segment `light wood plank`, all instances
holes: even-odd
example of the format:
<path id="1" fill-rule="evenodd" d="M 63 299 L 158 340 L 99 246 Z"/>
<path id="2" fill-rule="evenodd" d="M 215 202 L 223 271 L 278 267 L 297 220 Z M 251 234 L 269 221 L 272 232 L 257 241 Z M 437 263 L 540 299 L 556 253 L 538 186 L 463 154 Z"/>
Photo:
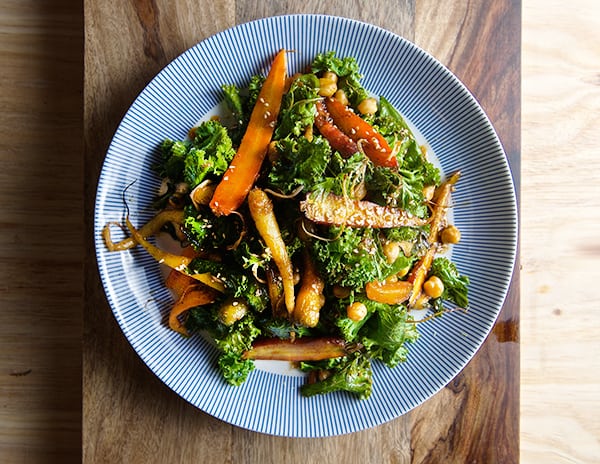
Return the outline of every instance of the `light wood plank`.
<path id="1" fill-rule="evenodd" d="M 571 3 L 530 1 L 523 5 L 523 177 L 522 228 L 523 272 L 521 430 L 521 455 L 523 463 L 582 463 L 597 462 L 600 452 L 600 360 L 596 354 L 600 351 L 597 316 L 599 301 L 596 291 L 600 274 L 600 159 L 597 154 L 600 143 L 600 5 L 593 1 L 579 0 Z"/>

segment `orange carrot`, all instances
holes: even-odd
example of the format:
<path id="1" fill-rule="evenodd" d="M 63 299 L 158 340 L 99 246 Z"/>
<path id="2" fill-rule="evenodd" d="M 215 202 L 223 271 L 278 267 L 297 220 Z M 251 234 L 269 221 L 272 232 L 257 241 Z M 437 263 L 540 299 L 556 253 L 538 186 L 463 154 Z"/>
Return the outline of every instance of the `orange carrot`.
<path id="1" fill-rule="evenodd" d="M 366 284 L 365 290 L 368 298 L 373 301 L 394 305 L 396 304 L 400 304 L 405 301 L 410 297 L 413 285 L 410 281 L 382 282 L 374 281 Z"/>
<path id="2" fill-rule="evenodd" d="M 319 101 L 316 104 L 317 114 L 315 118 L 315 125 L 323 137 L 325 137 L 333 149 L 339 152 L 342 156 L 346 157 L 350 156 L 359 151 L 358 144 L 333 124 L 331 117 L 327 111 L 323 102 Z"/>
<path id="3" fill-rule="evenodd" d="M 228 215 L 234 211 L 242 204 L 253 185 L 258 175 L 270 143 L 279 112 L 286 82 L 286 50 L 281 50 L 274 59 L 272 66 L 261 89 L 255 106 L 252 112 L 246 131 L 235 156 L 216 189 L 210 203 L 211 210 L 217 215 Z"/>
<path id="4" fill-rule="evenodd" d="M 326 98 L 325 103 L 327 110 L 331 116 L 334 124 L 344 133 L 358 144 L 373 163 L 380 166 L 393 167 L 397 167 L 397 160 L 392 151 L 389 145 L 382 135 L 376 131 L 373 127 L 348 107 L 334 98 Z"/>
<path id="5" fill-rule="evenodd" d="M 171 310 L 169 316 L 169 327 L 173 330 L 178 332 L 186 336 L 189 336 L 187 329 L 185 328 L 185 324 L 180 321 L 179 316 L 192 308 L 214 302 L 217 296 L 217 292 L 203 285 L 189 286 L 181 295 Z"/>

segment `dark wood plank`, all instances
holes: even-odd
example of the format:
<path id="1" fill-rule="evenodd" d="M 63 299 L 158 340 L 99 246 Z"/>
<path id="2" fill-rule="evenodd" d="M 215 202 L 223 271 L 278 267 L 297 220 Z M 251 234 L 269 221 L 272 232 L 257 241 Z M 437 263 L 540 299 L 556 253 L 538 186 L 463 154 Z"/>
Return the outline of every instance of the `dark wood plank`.
<path id="1" fill-rule="evenodd" d="M 346 436 L 309 440 L 297 440 L 266 436 L 229 426 L 195 409 L 167 389 L 143 365 L 123 337 L 107 305 L 98 278 L 91 240 L 86 247 L 86 300 L 84 344 L 84 461 L 89 462 L 129 461 L 134 462 L 185 462 L 198 455 L 211 462 L 353 462 L 515 462 L 518 452 L 518 287 L 516 283 L 495 331 L 473 361 L 450 385 L 415 411 L 380 427 Z M 143 0 L 116 2 L 86 0 L 85 113 L 86 236 L 91 237 L 95 181 L 111 137 L 127 107 L 143 87 L 168 61 L 202 38 L 237 23 L 275 14 L 311 12 L 341 15 L 377 24 L 417 42 L 456 72 L 472 90 L 492 118 L 517 171 L 520 153 L 519 132 L 519 2 L 500 1 L 490 4 L 426 0 L 400 3 L 392 9 L 387 1 L 357 1 L 320 3 L 310 0 L 303 2 L 282 1 L 210 2 Z M 192 438 L 181 443 L 181 436 Z"/>
<path id="2" fill-rule="evenodd" d="M 0 61 L 2 68 L 0 80 L 0 195 L 2 202 L 0 220 L 0 463 L 79 462 L 81 442 L 81 310 L 83 298 L 82 256 L 83 242 L 82 205 L 82 100 L 83 20 L 81 6 L 65 0 L 39 2 L 29 1 L 3 2 L 0 17 Z"/>
<path id="3" fill-rule="evenodd" d="M 103 2 L 85 1 L 86 40 L 85 69 L 85 161 L 86 251 L 86 273 L 83 357 L 84 361 L 83 382 L 84 387 L 83 460 L 90 463 L 115 462 L 194 462 L 200 455 L 208 462 L 224 462 L 230 454 L 231 426 L 215 419 L 191 406 L 164 386 L 143 364 L 125 339 L 112 315 L 100 284 L 92 241 L 93 231 L 93 211 L 96 183 L 105 154 L 116 127 L 132 101 L 157 72 L 180 53 L 207 36 L 233 25 L 233 5 L 226 2 L 162 1 Z"/>

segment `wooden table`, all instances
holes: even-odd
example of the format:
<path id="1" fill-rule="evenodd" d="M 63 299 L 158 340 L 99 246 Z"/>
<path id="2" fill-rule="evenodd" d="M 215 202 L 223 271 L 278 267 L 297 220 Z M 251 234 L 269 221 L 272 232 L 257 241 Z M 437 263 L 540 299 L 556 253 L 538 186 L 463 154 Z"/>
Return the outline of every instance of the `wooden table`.
<path id="1" fill-rule="evenodd" d="M 123 337 L 107 305 L 100 286 L 91 243 L 87 242 L 83 359 L 83 449 L 85 462 L 190 462 L 199 455 L 209 462 L 284 462 L 288 460 L 350 462 L 517 462 L 519 449 L 518 420 L 519 415 L 518 270 L 513 281 L 513 287 L 494 331 L 472 362 L 444 390 L 411 413 L 382 426 L 351 435 L 315 440 L 288 439 L 258 434 L 230 426 L 195 409 L 167 389 L 144 366 Z M 314 12 L 346 16 L 373 23 L 416 42 L 452 69 L 474 93 L 494 123 L 507 152 L 518 187 L 520 152 L 520 8 L 518 3 L 503 1 L 474 3 L 425 1 L 401 3 L 390 9 L 389 2 L 365 2 L 355 5 L 335 1 L 325 9 L 320 2 L 250 1 L 244 2 L 152 1 L 117 2 L 92 0 L 85 2 L 85 116 L 86 236 L 92 236 L 91 214 L 97 178 L 109 141 L 123 113 L 144 85 L 173 58 L 203 38 L 238 23 L 270 15 L 289 13 Z"/>
<path id="2" fill-rule="evenodd" d="M 3 462 L 77 462 L 82 456 L 85 462 L 257 462 L 502 462 L 518 462 L 519 451 L 519 269 L 495 329 L 473 360 L 447 387 L 414 411 L 385 425 L 351 435 L 322 439 L 288 439 L 258 434 L 230 426 L 199 411 L 171 392 L 143 365 L 121 333 L 109 309 L 99 281 L 91 239 L 93 204 L 97 179 L 108 143 L 126 109 L 144 86 L 170 60 L 205 37 L 239 23 L 275 14 L 312 12 L 345 16 L 379 25 L 415 42 L 445 64 L 469 87 L 489 115 L 503 143 L 519 189 L 520 169 L 520 3 L 506 0 L 469 2 L 442 0 L 340 2 L 251 1 L 133 0 L 129 2 L 85 0 L 85 14 L 67 1 L 10 3 L 2 23 L 22 31 L 22 42 L 3 42 L 2 53 L 19 65 L 5 68 L 3 76 L 17 92 L 2 92 L 8 111 L 3 117 L 1 190 L 4 201 L 0 222 L 2 233 L 2 309 L 10 308 L 12 317 L 2 316 L 0 355 L 1 364 L 0 455 Z M 83 124 L 77 114 L 83 90 Z M 42 70 L 35 67 L 33 58 L 40 60 Z M 35 34 L 28 34 L 32 18 Z M 83 360 L 79 342 L 83 334 Z M 83 329 L 80 314 L 83 305 Z"/>

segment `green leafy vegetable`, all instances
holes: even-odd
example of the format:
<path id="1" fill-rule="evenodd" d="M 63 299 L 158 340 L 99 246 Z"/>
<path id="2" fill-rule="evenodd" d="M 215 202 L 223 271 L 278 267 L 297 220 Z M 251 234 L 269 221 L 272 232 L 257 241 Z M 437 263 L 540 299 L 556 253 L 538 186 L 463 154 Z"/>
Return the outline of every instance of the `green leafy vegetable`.
<path id="1" fill-rule="evenodd" d="M 304 137 L 296 138 L 286 138 L 279 141 L 276 146 L 279 156 L 268 175 L 269 182 L 272 187 L 285 193 L 289 193 L 302 186 L 307 191 L 313 189 L 316 184 L 323 176 L 331 157 L 331 148 L 323 137 L 316 136 L 310 141 Z"/>
<path id="2" fill-rule="evenodd" d="M 308 396 L 330 393 L 336 391 L 346 391 L 355 394 L 361 399 L 367 399 L 371 393 L 373 380 L 371 366 L 368 358 L 360 356 L 353 356 L 355 357 L 343 358 L 331 369 L 327 371 L 326 375 L 329 375 L 323 380 L 318 382 L 305 384 L 300 388 L 303 395 Z M 314 365 L 309 368 L 314 369 Z"/>
<path id="3" fill-rule="evenodd" d="M 468 304 L 468 290 L 469 278 L 460 274 L 456 267 L 456 265 L 447 258 L 443 257 L 439 257 L 434 260 L 429 274 L 439 277 L 442 281 L 444 285 L 444 291 L 439 299 L 452 301 L 460 307 L 467 309 Z"/>

